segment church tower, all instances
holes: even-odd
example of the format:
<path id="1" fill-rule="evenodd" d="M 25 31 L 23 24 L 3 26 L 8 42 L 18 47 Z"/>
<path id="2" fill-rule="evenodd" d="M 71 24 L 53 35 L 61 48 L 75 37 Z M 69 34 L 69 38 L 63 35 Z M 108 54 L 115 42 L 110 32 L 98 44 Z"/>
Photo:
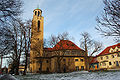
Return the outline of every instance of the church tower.
<path id="1" fill-rule="evenodd" d="M 30 70 L 31 72 L 35 72 L 39 70 L 39 64 L 36 58 L 37 57 L 42 57 L 43 55 L 43 32 L 44 18 L 42 15 L 42 10 L 38 9 L 35 9 L 33 12 L 32 26 L 31 29 L 31 43 L 30 58 Z"/>

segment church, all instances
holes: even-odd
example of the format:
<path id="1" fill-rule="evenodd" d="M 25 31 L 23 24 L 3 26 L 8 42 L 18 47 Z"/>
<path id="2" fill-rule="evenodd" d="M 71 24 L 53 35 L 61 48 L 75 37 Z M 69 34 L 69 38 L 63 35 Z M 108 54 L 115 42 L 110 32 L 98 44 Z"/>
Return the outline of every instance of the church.
<path id="1" fill-rule="evenodd" d="M 44 17 L 42 15 L 42 10 L 40 9 L 35 9 L 33 12 L 33 16 L 31 30 L 31 41 L 30 58 L 30 72 L 35 73 L 46 73 L 63 72 L 70 72 L 75 71 L 84 70 L 86 69 L 85 64 L 85 51 L 81 49 L 75 44 L 71 41 L 67 40 L 62 40 L 57 43 L 54 47 L 50 48 L 44 48 L 43 45 L 44 26 Z"/>

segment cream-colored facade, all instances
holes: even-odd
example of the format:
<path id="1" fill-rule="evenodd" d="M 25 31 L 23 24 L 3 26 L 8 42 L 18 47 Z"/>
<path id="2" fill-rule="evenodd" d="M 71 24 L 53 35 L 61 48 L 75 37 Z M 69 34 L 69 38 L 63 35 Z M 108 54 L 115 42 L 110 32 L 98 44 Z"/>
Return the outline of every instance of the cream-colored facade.
<path id="1" fill-rule="evenodd" d="M 120 68 L 120 47 L 115 46 L 117 47 L 113 48 L 112 47 L 109 49 L 109 53 L 103 55 L 99 55 L 97 58 L 97 59 L 99 63 L 99 69 L 113 69 Z"/>
<path id="2" fill-rule="evenodd" d="M 85 52 L 81 50 L 67 50 L 67 49 L 63 51 L 64 50 L 52 50 L 44 49 L 44 53 L 43 51 L 44 56 L 42 57 L 38 57 L 40 56 L 36 57 L 37 64 L 36 62 L 37 65 L 36 70 L 37 70 L 36 72 L 46 73 L 47 71 L 47 73 L 60 72 L 69 72 L 81 70 L 85 70 L 86 69 L 85 65 L 85 61 L 84 54 Z M 42 61 L 42 63 L 40 63 L 38 62 Z M 59 71 L 57 70 L 60 69 Z"/>

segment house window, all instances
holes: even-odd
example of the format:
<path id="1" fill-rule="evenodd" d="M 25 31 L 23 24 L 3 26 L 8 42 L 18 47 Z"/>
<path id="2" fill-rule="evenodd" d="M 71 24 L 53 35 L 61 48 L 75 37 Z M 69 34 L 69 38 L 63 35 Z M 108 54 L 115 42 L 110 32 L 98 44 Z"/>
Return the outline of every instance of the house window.
<path id="1" fill-rule="evenodd" d="M 109 61 L 109 65 L 112 65 L 111 61 L 110 63 Z"/>
<path id="2" fill-rule="evenodd" d="M 103 60 L 103 57 L 101 57 L 101 60 Z"/>
<path id="3" fill-rule="evenodd" d="M 115 65 L 115 62 L 114 63 Z"/>
<path id="4" fill-rule="evenodd" d="M 83 62 L 83 59 L 80 59 L 81 62 Z"/>
<path id="5" fill-rule="evenodd" d="M 112 55 L 112 58 L 114 58 L 114 55 Z"/>
<path id="6" fill-rule="evenodd" d="M 47 63 L 50 61 L 46 60 L 46 64 Z"/>
<path id="7" fill-rule="evenodd" d="M 106 59 L 108 59 L 108 56 L 106 56 Z"/>
<path id="8" fill-rule="evenodd" d="M 106 63 L 103 63 L 103 66 L 106 66 Z"/>
<path id="9" fill-rule="evenodd" d="M 84 66 L 81 66 L 81 70 L 84 70 Z"/>
<path id="10" fill-rule="evenodd" d="M 76 66 L 76 71 L 80 70 L 79 69 L 79 66 Z"/>
<path id="11" fill-rule="evenodd" d="M 78 61 L 78 59 L 75 59 L 75 61 Z"/>
<path id="12" fill-rule="evenodd" d="M 113 50 L 111 50 L 111 53 L 113 53 Z"/>
<path id="13" fill-rule="evenodd" d="M 118 53 L 118 57 L 120 57 L 120 53 Z"/>
<path id="14" fill-rule="evenodd" d="M 120 50 L 116 49 L 116 53 L 117 52 Z"/>
<path id="15" fill-rule="evenodd" d="M 40 25 L 40 21 L 38 21 L 38 31 L 39 33 Z"/>

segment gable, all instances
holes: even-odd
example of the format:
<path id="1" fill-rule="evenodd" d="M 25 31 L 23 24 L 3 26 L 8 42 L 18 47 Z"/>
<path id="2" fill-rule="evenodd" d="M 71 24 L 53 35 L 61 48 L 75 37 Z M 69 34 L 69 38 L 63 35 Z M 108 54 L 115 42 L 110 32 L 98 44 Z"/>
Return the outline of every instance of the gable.
<path id="1" fill-rule="evenodd" d="M 115 52 L 114 51 L 114 49 L 110 48 L 109 53 Z"/>
<path id="2" fill-rule="evenodd" d="M 120 51 L 120 43 L 118 43 L 118 44 L 110 46 L 106 48 L 98 55 L 97 56 L 109 54 L 111 53 Z"/>

